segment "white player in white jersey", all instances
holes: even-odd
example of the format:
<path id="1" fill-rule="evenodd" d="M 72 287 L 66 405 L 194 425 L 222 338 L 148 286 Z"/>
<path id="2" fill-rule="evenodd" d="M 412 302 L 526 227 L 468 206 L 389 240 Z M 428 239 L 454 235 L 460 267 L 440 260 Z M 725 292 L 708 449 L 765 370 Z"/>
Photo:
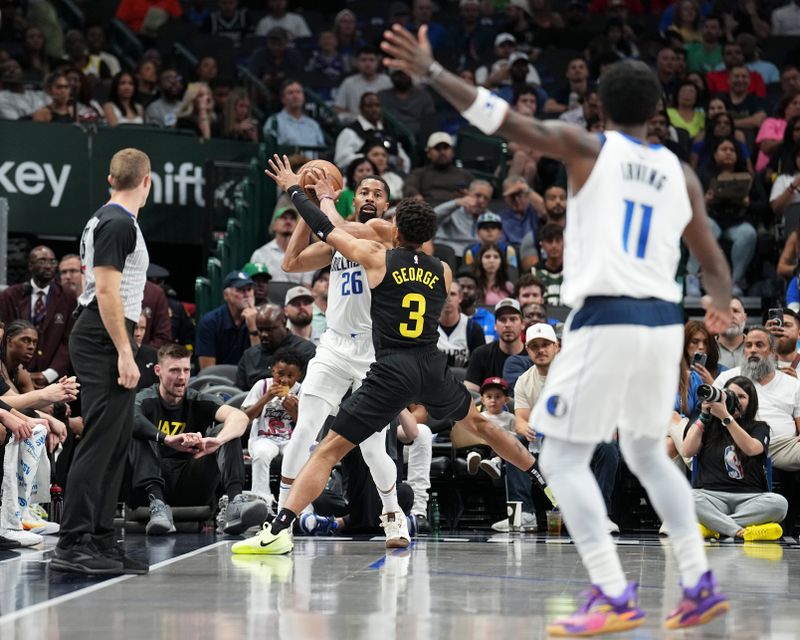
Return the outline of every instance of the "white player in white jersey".
<path id="1" fill-rule="evenodd" d="M 320 242 L 309 245 L 309 227 L 300 220 L 287 247 L 282 267 L 286 272 L 311 271 L 331 265 L 326 316 L 327 329 L 321 337 L 315 356 L 309 363 L 301 388 L 297 422 L 291 438 L 283 453 L 278 511 L 282 509 L 292 483 L 310 456 L 311 448 L 328 415 L 335 412 L 346 393 L 359 387 L 375 357 L 372 339 L 371 293 L 363 266 L 349 260 L 326 243 Z M 408 546 L 410 539 L 406 518 L 398 504 L 396 486 L 397 472 L 395 463 L 385 449 L 385 430 L 370 437 L 360 445 L 361 453 L 371 473 L 383 503 L 382 525 L 386 533 L 386 546 L 391 548 Z M 362 179 L 355 189 L 354 208 L 361 222 L 347 224 L 347 231 L 391 244 L 391 224 L 381 218 L 389 206 L 389 192 L 385 182 L 375 175 Z M 334 201 L 325 198 L 320 206 L 332 205 Z M 339 218 L 335 208 L 331 213 Z"/>
<path id="2" fill-rule="evenodd" d="M 592 635 L 634 628 L 644 623 L 644 612 L 639 608 L 635 582 L 627 583 L 613 542 L 605 527 L 606 514 L 602 496 L 588 465 L 596 444 L 619 430 L 619 443 L 630 470 L 637 475 L 670 533 L 681 575 L 683 599 L 664 624 L 670 629 L 705 623 L 728 610 L 730 604 L 717 590 L 706 559 L 688 482 L 667 457 L 664 442 L 678 385 L 683 332 L 679 290 L 674 281 L 681 237 L 701 262 L 707 291 L 705 323 L 712 334 L 728 327 L 731 280 L 726 261 L 710 230 L 702 189 L 695 174 L 664 148 L 646 144 L 646 125 L 661 95 L 660 83 L 644 63 L 629 61 L 614 64 L 601 76 L 599 90 L 608 133 L 598 136 L 576 126 L 556 121 L 541 122 L 511 110 L 506 102 L 444 70 L 433 58 L 424 25 L 416 37 L 396 24 L 382 42 L 387 66 L 424 77 L 473 124 L 487 134 L 498 134 L 566 163 L 569 187 L 562 294 L 566 303 L 575 307 L 567 323 L 561 352 L 552 365 L 540 400 L 531 415 L 531 427 L 546 435 L 539 464 L 556 497 L 573 540 L 593 583 L 589 599 L 579 611 L 547 626 L 550 635 Z"/>

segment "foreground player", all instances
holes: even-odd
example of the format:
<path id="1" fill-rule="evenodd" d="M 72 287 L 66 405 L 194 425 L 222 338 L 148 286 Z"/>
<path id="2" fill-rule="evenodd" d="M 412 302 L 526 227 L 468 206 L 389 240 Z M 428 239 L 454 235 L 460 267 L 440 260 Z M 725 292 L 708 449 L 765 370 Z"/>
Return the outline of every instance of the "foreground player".
<path id="1" fill-rule="evenodd" d="M 313 271 L 331 265 L 327 312 L 327 328 L 321 338 L 315 357 L 309 362 L 301 390 L 297 424 L 283 454 L 278 512 L 283 508 L 293 482 L 310 455 L 310 449 L 327 417 L 350 389 L 357 389 L 374 359 L 370 311 L 371 293 L 364 268 L 359 264 L 346 258 L 328 244 L 320 242 L 309 245 L 310 230 L 302 219 L 296 227 L 287 247 L 282 267 L 287 271 Z M 386 532 L 386 548 L 408 547 L 410 540 L 406 519 L 397 501 L 397 466 L 385 449 L 385 430 L 374 434 L 360 444 L 361 453 L 371 473 L 383 505 L 381 525 Z M 382 218 L 389 206 L 389 188 L 379 176 L 367 176 L 356 186 L 353 205 L 360 222 L 344 222 L 334 206 L 335 192 L 319 194 L 322 208 L 331 207 L 334 218 L 346 231 L 391 245 L 391 224 Z"/>
<path id="2" fill-rule="evenodd" d="M 728 327 L 731 281 L 727 263 L 711 233 L 704 206 L 704 195 L 696 175 L 662 146 L 645 144 L 646 124 L 662 91 L 656 78 L 644 63 L 627 61 L 613 65 L 600 79 L 600 95 L 606 118 L 606 135 L 595 136 L 576 126 L 554 121 L 541 122 L 511 111 L 504 101 L 455 77 L 434 61 L 424 25 L 416 37 L 396 25 L 382 44 L 388 66 L 416 76 L 427 76 L 434 88 L 485 134 L 499 133 L 567 164 L 570 198 L 568 202 L 562 300 L 575 309 L 568 322 L 561 353 L 552 366 L 540 400 L 530 417 L 536 431 L 546 435 L 540 462 L 593 584 L 588 600 L 579 611 L 548 626 L 550 635 L 591 635 L 634 628 L 645 622 L 634 583 L 627 583 L 614 544 L 606 528 L 604 502 L 589 465 L 596 443 L 610 439 L 616 426 L 625 460 L 647 491 L 657 512 L 669 530 L 681 575 L 683 599 L 665 623 L 669 629 L 705 623 L 730 608 L 709 571 L 687 480 L 668 459 L 663 444 L 677 387 L 683 335 L 679 288 L 673 278 L 679 262 L 681 236 L 701 263 L 707 292 L 705 323 L 713 334 Z"/>
<path id="3" fill-rule="evenodd" d="M 282 162 L 277 156 L 270 163 L 273 179 L 290 194 L 295 206 L 314 233 L 346 257 L 364 267 L 372 294 L 371 311 L 376 359 L 359 389 L 343 403 L 329 433 L 317 448 L 296 479 L 283 508 L 271 524 L 266 524 L 258 535 L 233 546 L 234 553 L 287 553 L 292 547 L 289 529 L 300 511 L 321 493 L 334 465 L 358 444 L 366 440 L 412 403 L 422 403 L 434 417 L 449 417 L 464 421 L 467 428 L 483 437 L 500 456 L 522 469 L 533 471 L 534 460 L 527 450 L 510 434 L 495 426 L 479 414 L 463 384 L 458 382 L 448 368 L 446 354 L 438 350 L 438 319 L 453 278 L 449 266 L 421 251 L 421 245 L 434 236 L 437 217 L 425 202 L 403 200 L 397 205 L 394 229 L 395 249 L 387 250 L 380 242 L 358 239 L 333 226 L 325 214 L 309 201 L 298 185 L 285 156 Z"/>

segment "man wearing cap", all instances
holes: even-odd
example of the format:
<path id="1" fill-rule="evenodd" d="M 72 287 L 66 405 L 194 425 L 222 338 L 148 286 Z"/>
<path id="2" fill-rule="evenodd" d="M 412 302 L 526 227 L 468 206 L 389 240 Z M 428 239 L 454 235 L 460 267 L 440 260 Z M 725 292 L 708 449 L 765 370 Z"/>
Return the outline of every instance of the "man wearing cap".
<path id="1" fill-rule="evenodd" d="M 503 233 L 502 220 L 500 216 L 491 212 L 487 212 L 480 215 L 477 220 L 477 225 L 476 234 L 479 241 L 467 247 L 463 257 L 463 263 L 467 265 L 472 265 L 482 246 L 492 244 L 497 245 L 505 255 L 506 265 L 516 270 L 519 266 L 516 249 L 502 238 Z"/>
<path id="2" fill-rule="evenodd" d="M 224 304 L 205 314 L 198 324 L 195 351 L 198 357 L 199 368 L 201 369 L 217 364 L 237 364 L 248 346 L 260 344 L 256 327 L 256 311 L 254 303 L 254 282 L 242 271 L 231 271 L 223 281 L 223 292 Z"/>
<path id="3" fill-rule="evenodd" d="M 453 140 L 451 135 L 442 131 L 436 131 L 429 136 L 426 145 L 426 155 L 430 164 L 414 169 L 404 182 L 403 197 L 420 197 L 435 206 L 463 194 L 473 177 L 468 171 L 455 166 Z"/>
<path id="4" fill-rule="evenodd" d="M 508 207 L 499 212 L 505 241 L 519 247 L 522 243 L 524 238 L 529 234 L 535 238 L 538 226 L 538 213 L 532 202 L 532 196 L 538 197 L 528 184 L 523 176 L 508 176 L 503 183 L 503 197 Z"/>
<path id="5" fill-rule="evenodd" d="M 476 70 L 475 77 L 476 84 L 488 87 L 492 87 L 510 83 L 510 74 L 511 56 L 517 49 L 517 40 L 512 34 L 503 32 L 497 35 L 494 42 L 494 51 L 496 58 L 495 62 L 490 67 L 486 65 L 482 66 Z M 538 73 L 533 65 L 528 64 L 524 81 L 528 84 L 541 85 L 541 80 Z M 529 63 L 526 55 L 524 60 Z"/>
<path id="6" fill-rule="evenodd" d="M 272 277 L 266 264 L 260 263 L 248 262 L 243 266 L 242 270 L 254 283 L 254 303 L 256 307 L 269 303 L 269 283 Z"/>
<path id="7" fill-rule="evenodd" d="M 465 386 L 472 391 L 478 391 L 483 380 L 490 377 L 502 376 L 503 367 L 508 357 L 522 353 L 524 349 L 522 338 L 522 313 L 518 301 L 512 298 L 504 298 L 496 304 L 494 310 L 497 339 L 476 349 L 471 355 L 465 379 Z"/>
<path id="8" fill-rule="evenodd" d="M 311 341 L 315 346 L 319 344 L 320 335 L 314 331 L 312 323 L 314 298 L 312 292 L 304 286 L 296 286 L 287 291 L 284 303 L 284 310 L 287 320 L 287 327 L 292 335 Z"/>
<path id="9" fill-rule="evenodd" d="M 480 325 L 462 313 L 460 307 L 462 299 L 461 285 L 455 279 L 451 284 L 450 292 L 439 317 L 439 339 L 437 346 L 439 350 L 448 354 L 448 365 L 452 367 L 466 367 L 470 358 L 470 354 L 478 348 L 486 344 L 483 332 Z"/>
<path id="10" fill-rule="evenodd" d="M 450 246 L 457 255 L 464 255 L 465 249 L 476 241 L 477 219 L 486 212 L 494 191 L 489 181 L 477 179 L 470 182 L 468 193 L 461 197 L 444 202 L 434 208 L 438 225 L 434 242 Z"/>
<path id="11" fill-rule="evenodd" d="M 257 343 L 246 350 L 238 361 L 236 380 L 236 386 L 244 390 L 249 390 L 257 381 L 271 376 L 271 370 L 276 352 L 289 349 L 295 352 L 301 359 L 303 370 L 316 352 L 316 347 L 312 342 L 293 334 L 288 330 L 286 316 L 284 312 L 278 305 L 268 304 L 257 308 L 255 316 Z"/>
<path id="12" fill-rule="evenodd" d="M 392 83 L 392 88 L 379 91 L 378 96 L 383 109 L 388 110 L 414 134 L 418 136 L 423 119 L 435 115 L 435 108 L 432 96 L 423 86 L 414 86 L 411 77 L 401 70 L 393 70 L 390 74 L 390 79 Z"/>
<path id="13" fill-rule="evenodd" d="M 250 258 L 250 263 L 260 263 L 266 265 L 267 271 L 276 281 L 291 282 L 304 285 L 309 283 L 314 272 L 303 272 L 289 273 L 284 271 L 281 266 L 284 258 L 285 252 L 292 234 L 297 224 L 297 213 L 294 208 L 286 206 L 276 209 L 273 215 L 270 230 L 274 236 L 272 240 L 254 251 Z"/>

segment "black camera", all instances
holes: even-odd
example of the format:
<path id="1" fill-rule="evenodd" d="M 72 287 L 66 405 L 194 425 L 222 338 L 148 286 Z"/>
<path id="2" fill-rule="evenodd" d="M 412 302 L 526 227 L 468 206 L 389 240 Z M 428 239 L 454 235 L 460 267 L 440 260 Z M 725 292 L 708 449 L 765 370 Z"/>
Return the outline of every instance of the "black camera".
<path id="1" fill-rule="evenodd" d="M 721 390 L 711 385 L 703 384 L 697 388 L 696 395 L 700 400 L 707 401 L 711 403 L 719 402 L 724 400 L 726 408 L 731 415 L 740 407 L 737 396 L 731 391 L 727 389 Z"/>

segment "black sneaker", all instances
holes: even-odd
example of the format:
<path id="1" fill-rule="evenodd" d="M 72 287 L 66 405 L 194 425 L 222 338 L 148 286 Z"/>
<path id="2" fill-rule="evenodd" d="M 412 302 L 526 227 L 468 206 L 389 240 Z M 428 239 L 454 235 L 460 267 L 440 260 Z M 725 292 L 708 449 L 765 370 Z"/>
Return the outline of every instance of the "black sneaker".
<path id="1" fill-rule="evenodd" d="M 149 563 L 137 559 L 125 553 L 124 549 L 121 544 L 116 543 L 110 546 L 100 546 L 101 552 L 105 557 L 118 562 L 121 562 L 123 567 L 121 573 L 128 574 L 134 574 L 141 575 L 149 573 Z"/>
<path id="2" fill-rule="evenodd" d="M 86 534 L 78 544 L 67 547 L 56 546 L 51 561 L 50 565 L 54 570 L 92 575 L 100 575 L 119 574 L 123 573 L 123 562 L 106 556 L 99 551 L 90 537 Z"/>
<path id="3" fill-rule="evenodd" d="M 431 527 L 427 518 L 424 514 L 415 514 L 417 533 L 431 533 Z"/>
<path id="4" fill-rule="evenodd" d="M 11 539 L 7 537 L 0 535 L 0 550 L 7 550 L 17 548 L 21 546 L 21 544 L 19 541 Z"/>

